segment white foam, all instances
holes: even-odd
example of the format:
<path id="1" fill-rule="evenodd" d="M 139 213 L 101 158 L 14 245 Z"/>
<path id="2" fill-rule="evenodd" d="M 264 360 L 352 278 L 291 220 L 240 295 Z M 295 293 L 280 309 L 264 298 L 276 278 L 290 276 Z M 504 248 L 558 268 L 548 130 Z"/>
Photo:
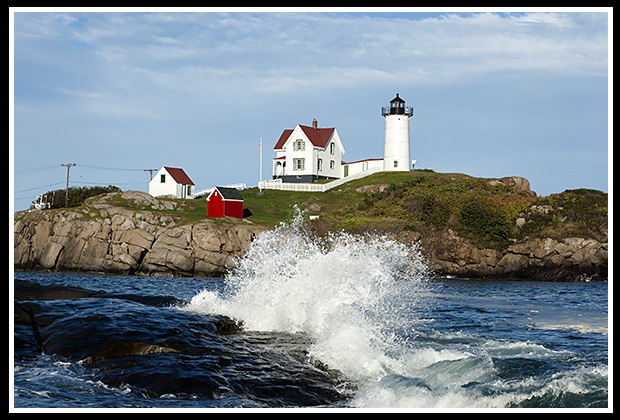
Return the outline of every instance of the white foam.
<path id="1" fill-rule="evenodd" d="M 411 294 L 416 292 L 428 274 L 428 269 L 416 247 L 407 246 L 382 235 L 352 235 L 340 233 L 319 240 L 308 235 L 303 227 L 302 215 L 298 214 L 297 218 L 290 223 L 261 235 L 235 269 L 225 279 L 231 288 L 223 295 L 210 291 L 199 292 L 184 310 L 225 315 L 243 321 L 245 329 L 263 331 L 303 332 L 312 338 L 311 356 L 352 377 L 382 377 L 389 368 L 390 361 L 385 355 L 385 347 L 390 341 L 390 328 L 400 326 L 399 313 L 393 306 L 394 296 L 404 292 Z"/>
<path id="2" fill-rule="evenodd" d="M 527 379 L 507 380 L 498 376 L 492 358 L 554 358 L 558 353 L 536 343 L 497 341 L 460 333 L 426 332 L 428 338 L 438 335 L 438 340 L 430 344 L 416 341 L 416 309 L 428 295 L 425 285 L 429 274 L 428 266 L 415 246 L 406 246 L 385 236 L 337 234 L 318 240 L 307 234 L 300 215 L 294 221 L 260 236 L 226 279 L 229 288 L 225 292 L 201 291 L 183 310 L 226 315 L 243 322 L 246 330 L 300 332 L 311 337 L 310 356 L 356 380 L 360 390 L 350 403 L 352 407 L 409 407 L 456 408 L 505 407 L 546 392 L 573 392 L 584 374 L 562 375 L 545 384 Z"/>

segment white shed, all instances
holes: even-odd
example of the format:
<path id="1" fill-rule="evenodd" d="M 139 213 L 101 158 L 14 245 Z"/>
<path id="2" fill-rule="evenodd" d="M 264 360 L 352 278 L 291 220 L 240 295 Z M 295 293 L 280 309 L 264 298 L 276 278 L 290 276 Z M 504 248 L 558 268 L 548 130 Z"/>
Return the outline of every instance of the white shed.
<path id="1" fill-rule="evenodd" d="M 149 183 L 149 194 L 153 196 L 172 195 L 178 198 L 194 198 L 195 185 L 183 169 L 163 166 L 151 180 Z"/>

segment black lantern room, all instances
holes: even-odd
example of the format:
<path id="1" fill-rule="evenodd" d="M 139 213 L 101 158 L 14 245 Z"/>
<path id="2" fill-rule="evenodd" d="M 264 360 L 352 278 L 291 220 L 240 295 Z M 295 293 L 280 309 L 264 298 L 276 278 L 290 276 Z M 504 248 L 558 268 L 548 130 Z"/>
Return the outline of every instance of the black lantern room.
<path id="1" fill-rule="evenodd" d="M 401 98 L 400 98 L 398 92 L 395 98 L 390 101 L 390 107 L 382 107 L 382 116 L 389 115 L 403 115 L 412 116 L 413 112 L 413 107 L 405 107 L 405 101 Z"/>

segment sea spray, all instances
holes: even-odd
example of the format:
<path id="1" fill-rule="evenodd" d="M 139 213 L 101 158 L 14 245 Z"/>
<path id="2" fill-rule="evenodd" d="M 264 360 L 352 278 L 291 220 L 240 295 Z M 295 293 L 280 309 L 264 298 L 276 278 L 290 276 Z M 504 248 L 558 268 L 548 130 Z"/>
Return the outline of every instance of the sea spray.
<path id="1" fill-rule="evenodd" d="M 376 234 L 353 235 L 341 232 L 318 238 L 309 232 L 302 213 L 298 212 L 291 221 L 259 236 L 246 255 L 226 277 L 224 288 L 199 291 L 183 309 L 194 312 L 226 315 L 242 323 L 247 331 L 302 334 L 308 338 L 307 356 L 318 366 L 326 366 L 342 373 L 355 384 L 356 393 L 346 402 L 349 407 L 430 408 L 566 407 L 607 406 L 607 363 L 581 364 L 581 356 L 548 346 L 546 333 L 539 334 L 530 324 L 531 311 L 522 303 L 520 293 L 512 293 L 509 288 L 499 291 L 487 286 L 492 295 L 469 298 L 458 287 L 476 287 L 466 281 L 455 279 L 447 281 L 434 278 L 416 245 L 406 245 L 384 235 Z M 506 301 L 508 295 L 512 295 L 513 303 Z"/>
<path id="2" fill-rule="evenodd" d="M 407 306 L 416 301 L 412 296 L 420 292 L 429 273 L 428 267 L 416 246 L 403 244 L 386 236 L 376 234 L 354 235 L 341 232 L 317 238 L 309 232 L 302 212 L 298 211 L 291 221 L 261 235 L 252 245 L 247 254 L 226 277 L 227 289 L 222 293 L 205 290 L 196 295 L 184 309 L 197 312 L 227 315 L 241 322 L 246 330 L 294 332 L 308 335 L 313 343 L 309 351 L 310 356 L 354 379 L 380 378 L 393 370 L 393 360 L 387 355 L 397 337 L 394 331 L 403 325 L 402 315 L 406 312 L 401 310 L 398 297 L 404 293 L 408 295 Z"/>
<path id="3" fill-rule="evenodd" d="M 154 342 L 183 347 L 187 352 L 137 355 L 140 362 L 130 369 L 127 358 L 110 358 L 114 370 L 75 362 L 66 370 L 65 359 L 45 354 L 37 356 L 37 345 L 28 326 L 15 325 L 15 341 L 34 344 L 15 348 L 14 399 L 18 407 L 189 407 L 356 407 L 422 409 L 467 408 L 608 408 L 608 338 L 606 329 L 575 329 L 573 324 L 558 323 L 557 313 L 589 326 L 607 319 L 607 283 L 593 282 L 584 284 L 436 278 L 412 280 L 405 275 L 407 270 L 391 268 L 395 281 L 377 281 L 382 298 L 342 305 L 338 313 L 314 302 L 333 299 L 327 291 L 304 306 L 315 310 L 285 325 L 292 333 L 275 331 L 243 331 L 238 334 L 211 336 L 209 325 L 215 317 L 190 312 L 177 316 L 178 307 L 141 307 L 135 300 L 91 298 L 74 301 L 82 308 L 69 314 L 79 326 L 73 333 L 100 336 L 100 326 L 112 332 L 112 336 L 154 337 Z M 95 275 L 76 273 L 15 272 L 15 279 L 98 290 L 123 295 L 130 291 L 141 296 L 174 296 L 185 302 L 205 286 L 214 292 L 204 295 L 204 311 L 216 313 L 240 313 L 236 291 L 243 291 L 245 282 L 197 278 L 163 278 Z M 311 248 L 326 255 L 335 250 L 337 241 L 312 239 L 298 250 L 302 254 Z M 49 300 L 36 307 L 65 311 L 70 300 Z M 157 383 L 170 389 L 158 399 L 140 391 Z M 113 379 L 122 388 L 105 388 L 98 379 Z M 107 301 L 108 315 L 103 324 L 101 305 Z M 326 367 L 347 369 L 348 378 Z M 212 387 L 204 382 L 216 382 L 216 392 L 211 396 Z M 278 319 L 264 311 L 267 320 Z M 360 258 L 374 253 L 364 250 Z M 342 272 L 353 270 L 345 264 Z M 86 310 L 98 315 L 91 318 Z"/>

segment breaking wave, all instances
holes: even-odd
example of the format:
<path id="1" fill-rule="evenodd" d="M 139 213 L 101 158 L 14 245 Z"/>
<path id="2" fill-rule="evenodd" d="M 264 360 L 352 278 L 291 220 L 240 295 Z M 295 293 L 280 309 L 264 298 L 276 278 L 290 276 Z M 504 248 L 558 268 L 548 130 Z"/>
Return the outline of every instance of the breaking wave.
<path id="1" fill-rule="evenodd" d="M 578 399 L 585 395 L 597 404 L 606 404 L 607 365 L 579 366 L 575 369 L 556 368 L 565 357 L 562 351 L 546 348 L 543 344 L 481 337 L 470 333 L 438 331 L 432 313 L 432 273 L 416 245 L 405 245 L 387 236 L 377 234 L 353 235 L 341 232 L 319 238 L 308 233 L 302 212 L 298 212 L 293 220 L 261 235 L 226 278 L 224 291 L 204 290 L 193 297 L 184 310 L 200 313 L 226 315 L 242 323 L 246 330 L 305 334 L 309 339 L 308 357 L 341 372 L 355 383 L 356 393 L 349 400 L 350 407 L 492 407 L 547 406 L 589 406 Z"/>
<path id="2" fill-rule="evenodd" d="M 398 336 L 395 332 L 407 321 L 401 318 L 407 313 L 399 306 L 416 303 L 415 294 L 422 290 L 430 271 L 416 247 L 407 246 L 383 235 L 352 235 L 344 233 L 331 234 L 324 238 L 317 238 L 308 233 L 300 211 L 292 221 L 262 235 L 255 241 L 247 254 L 226 278 L 228 287 L 224 293 L 205 290 L 195 296 L 185 309 L 198 312 L 223 314 L 242 322 L 246 330 L 304 333 L 312 339 L 311 356 L 353 378 L 359 379 L 383 376 L 393 371 L 392 362 L 387 355 L 389 349 L 394 347 Z M 404 293 L 408 299 L 401 299 Z"/>

